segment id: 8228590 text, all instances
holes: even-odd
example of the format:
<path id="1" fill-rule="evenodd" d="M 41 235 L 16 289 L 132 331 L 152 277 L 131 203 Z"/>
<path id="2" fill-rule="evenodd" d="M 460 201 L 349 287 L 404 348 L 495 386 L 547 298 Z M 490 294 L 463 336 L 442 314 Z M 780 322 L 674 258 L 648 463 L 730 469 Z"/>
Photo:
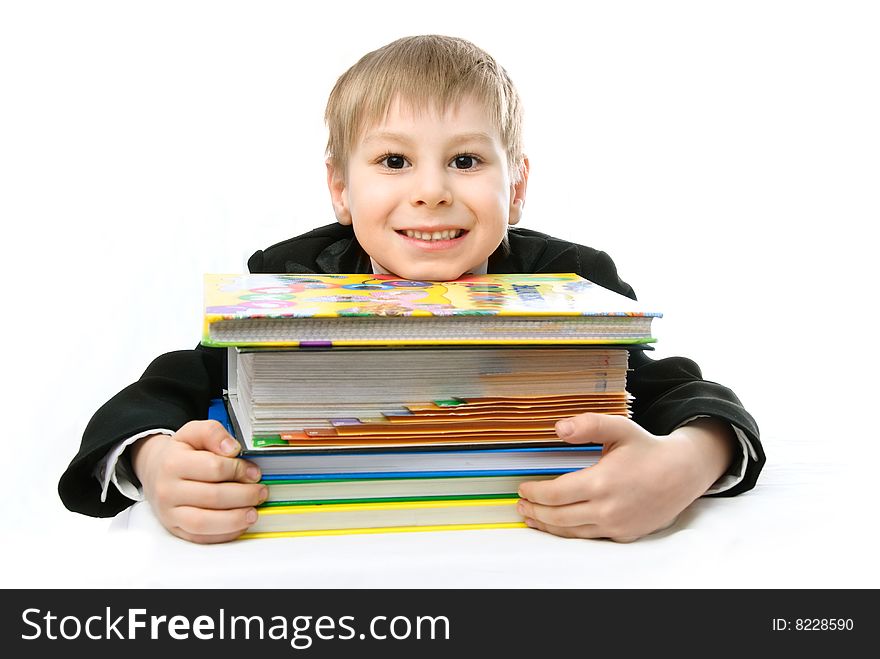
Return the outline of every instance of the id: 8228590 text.
<path id="1" fill-rule="evenodd" d="M 772 631 L 852 631 L 854 628 L 854 622 L 852 618 L 797 618 L 793 619 L 777 618 L 773 618 L 771 627 Z"/>

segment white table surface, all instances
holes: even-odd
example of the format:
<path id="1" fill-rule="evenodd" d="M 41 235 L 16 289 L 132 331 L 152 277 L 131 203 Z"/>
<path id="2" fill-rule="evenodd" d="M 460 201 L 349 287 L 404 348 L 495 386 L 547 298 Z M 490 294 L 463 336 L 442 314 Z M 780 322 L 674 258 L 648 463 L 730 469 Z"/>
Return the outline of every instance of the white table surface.
<path id="1" fill-rule="evenodd" d="M 115 582 L 119 585 L 151 587 L 370 587 L 550 587 L 554 588 L 707 587 L 878 587 L 880 574 L 874 560 L 878 536 L 875 519 L 865 519 L 863 512 L 867 486 L 860 469 L 819 454 L 809 440 L 787 441 L 764 438 L 770 460 L 754 491 L 728 499 L 698 499 L 669 529 L 627 545 L 598 540 L 564 539 L 530 529 L 409 533 L 247 540 L 212 546 L 197 546 L 173 537 L 160 526 L 147 504 L 138 504 L 116 517 L 109 528 L 108 545 L 128 557 Z"/>

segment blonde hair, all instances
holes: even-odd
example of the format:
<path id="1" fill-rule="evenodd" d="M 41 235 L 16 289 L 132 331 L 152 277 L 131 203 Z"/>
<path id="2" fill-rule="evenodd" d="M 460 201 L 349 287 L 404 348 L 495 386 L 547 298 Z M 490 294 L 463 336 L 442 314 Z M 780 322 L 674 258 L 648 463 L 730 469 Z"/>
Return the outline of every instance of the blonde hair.
<path id="1" fill-rule="evenodd" d="M 493 123 L 497 127 L 506 150 L 512 180 L 517 183 L 522 176 L 523 158 L 522 135 L 522 110 L 519 96 L 506 71 L 486 52 L 466 40 L 441 35 L 423 35 L 402 38 L 365 55 L 338 79 L 329 97 L 325 113 L 325 120 L 329 129 L 327 156 L 344 175 L 351 150 L 364 130 L 380 121 L 385 115 L 393 99 L 398 96 L 416 111 L 434 108 L 442 112 L 461 101 L 465 96 L 472 95 L 482 102 Z"/>

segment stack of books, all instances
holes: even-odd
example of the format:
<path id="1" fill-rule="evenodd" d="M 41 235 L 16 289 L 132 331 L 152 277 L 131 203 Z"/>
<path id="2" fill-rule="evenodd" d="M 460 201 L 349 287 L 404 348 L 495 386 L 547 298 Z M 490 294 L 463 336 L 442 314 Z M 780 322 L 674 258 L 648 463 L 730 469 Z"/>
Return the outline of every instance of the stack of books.
<path id="1" fill-rule="evenodd" d="M 517 489 L 524 481 L 550 478 L 595 464 L 602 450 L 598 445 L 568 445 L 558 440 L 553 427 L 559 419 L 586 411 L 629 416 L 631 399 L 625 388 L 628 350 L 646 348 L 653 340 L 650 321 L 659 314 L 573 274 L 472 275 L 452 282 L 418 282 L 385 275 L 206 275 L 204 345 L 228 348 L 228 391 L 212 415 L 225 420 L 242 446 L 242 456 L 258 464 L 271 494 L 245 537 L 472 528 L 511 528 L 525 525 L 516 513 Z"/>

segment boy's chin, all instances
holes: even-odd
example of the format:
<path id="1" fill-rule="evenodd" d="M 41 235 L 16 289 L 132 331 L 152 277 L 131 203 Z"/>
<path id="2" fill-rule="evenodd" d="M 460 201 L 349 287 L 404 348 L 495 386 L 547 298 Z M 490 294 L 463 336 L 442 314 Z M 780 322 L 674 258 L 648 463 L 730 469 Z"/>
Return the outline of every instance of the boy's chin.
<path id="1" fill-rule="evenodd" d="M 390 272 L 403 279 L 418 281 L 449 281 L 457 279 L 463 275 L 466 271 L 458 267 L 426 267 L 423 265 L 402 265 L 398 268 L 388 268 Z"/>

